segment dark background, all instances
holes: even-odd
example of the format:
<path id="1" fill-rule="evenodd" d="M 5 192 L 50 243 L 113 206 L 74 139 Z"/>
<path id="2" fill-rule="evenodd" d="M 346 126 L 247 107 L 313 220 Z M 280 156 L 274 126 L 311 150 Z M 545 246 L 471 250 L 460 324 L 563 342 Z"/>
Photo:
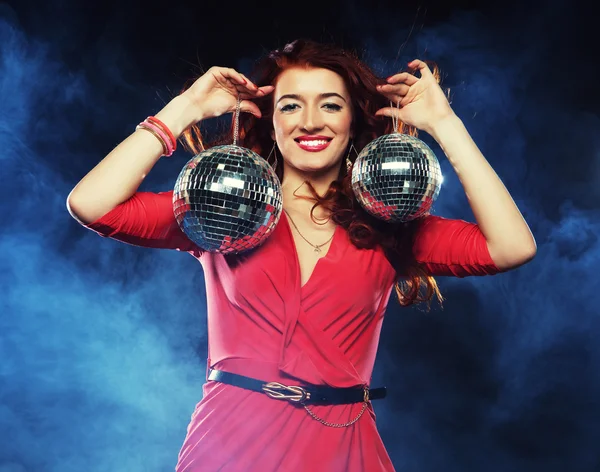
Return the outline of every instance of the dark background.
<path id="1" fill-rule="evenodd" d="M 66 212 L 65 200 L 73 185 L 147 116 L 155 113 L 192 78 L 213 65 L 231 66 L 247 74 L 260 55 L 300 36 L 356 48 L 383 78 L 404 68 L 411 58 L 434 60 L 442 67 L 444 85 L 452 90 L 452 105 L 514 197 L 537 239 L 538 255 L 530 264 L 509 273 L 486 278 L 437 279 L 447 300 L 443 310 L 402 309 L 392 299 L 385 322 L 373 383 L 389 387 L 388 399 L 375 403 L 379 430 L 398 471 L 600 472 L 600 279 L 596 270 L 600 260 L 600 109 L 597 20 L 583 2 L 349 2 L 279 2 L 276 7 L 233 2 L 86 2 L 51 0 L 0 3 L 0 439 L 0 472 L 49 471 L 125 471 L 173 470 L 192 410 L 200 399 L 206 359 L 205 300 L 202 269 L 194 259 L 175 252 L 146 250 L 102 239 L 78 225 Z M 460 184 L 440 149 L 423 133 L 441 159 L 445 180 L 434 214 L 474 221 Z M 189 155 L 180 149 L 171 160 L 161 160 L 142 186 L 143 190 L 169 190 Z M 208 123 L 207 130 L 226 125 L 227 117 Z"/>

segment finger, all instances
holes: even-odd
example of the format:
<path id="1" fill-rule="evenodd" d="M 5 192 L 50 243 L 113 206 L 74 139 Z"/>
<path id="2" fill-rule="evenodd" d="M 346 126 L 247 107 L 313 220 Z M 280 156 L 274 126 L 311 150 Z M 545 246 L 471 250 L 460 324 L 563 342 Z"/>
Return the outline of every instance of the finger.
<path id="1" fill-rule="evenodd" d="M 265 96 L 274 91 L 274 87 L 269 85 L 270 86 L 264 86 L 257 88 L 257 90 L 251 93 L 252 98 L 256 98 Z"/>
<path id="2" fill-rule="evenodd" d="M 262 114 L 261 114 L 260 110 L 256 104 L 250 100 L 242 100 L 240 103 L 240 111 L 243 112 L 250 113 L 257 117 L 257 118 L 261 118 Z"/>
<path id="3" fill-rule="evenodd" d="M 387 84 L 394 84 L 403 83 L 410 86 L 416 83 L 419 79 L 414 75 L 407 72 L 403 72 L 391 76 L 386 79 Z"/>
<path id="4" fill-rule="evenodd" d="M 274 86 L 264 86 L 258 88 L 254 91 L 244 88 L 236 87 L 237 92 L 242 99 L 254 99 L 264 97 L 270 93 L 274 90 Z"/>
<path id="5" fill-rule="evenodd" d="M 402 83 L 400 84 L 386 84 L 378 85 L 377 88 L 380 92 L 386 96 L 391 95 L 397 95 L 403 97 L 407 94 L 410 89 L 410 86 Z"/>
<path id="6" fill-rule="evenodd" d="M 244 85 L 245 85 L 248 90 L 252 91 L 256 91 L 258 90 L 258 86 L 255 84 L 243 74 L 240 73 L 240 76 L 246 81 Z"/>
<path id="7" fill-rule="evenodd" d="M 273 92 L 274 88 L 274 86 L 270 85 L 265 86 L 259 87 L 258 92 L 261 96 L 268 95 L 268 94 Z"/>
<path id="8" fill-rule="evenodd" d="M 241 73 L 232 68 L 221 67 L 217 69 L 223 77 L 232 81 L 236 84 L 243 85 L 247 85 L 248 81 Z"/>
<path id="9" fill-rule="evenodd" d="M 396 118 L 400 116 L 400 111 L 398 108 L 392 107 L 385 107 L 380 109 L 375 112 L 375 116 L 385 116 L 392 117 Z"/>
<path id="10" fill-rule="evenodd" d="M 240 90 L 240 88 L 236 86 L 239 92 L 243 95 L 243 92 L 248 91 L 252 96 L 256 96 L 261 97 L 269 94 L 274 90 L 274 86 L 270 85 L 259 87 L 255 84 L 243 74 L 240 74 L 242 78 L 244 78 L 247 82 L 244 86 L 245 90 Z M 243 98 L 247 98 L 245 95 Z"/>
<path id="11" fill-rule="evenodd" d="M 408 63 L 408 67 L 414 68 L 420 71 L 421 75 L 421 77 L 433 77 L 433 73 L 425 62 L 417 59 L 414 60 Z"/>

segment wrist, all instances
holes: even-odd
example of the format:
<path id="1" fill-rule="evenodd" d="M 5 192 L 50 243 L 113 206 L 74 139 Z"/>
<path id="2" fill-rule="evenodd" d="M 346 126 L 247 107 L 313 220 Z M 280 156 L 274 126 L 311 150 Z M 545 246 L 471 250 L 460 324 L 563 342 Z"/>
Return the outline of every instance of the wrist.
<path id="1" fill-rule="evenodd" d="M 431 126 L 429 130 L 425 130 L 439 143 L 449 134 L 453 133 L 459 127 L 463 126 L 461 119 L 453 112 L 438 120 Z"/>
<path id="2" fill-rule="evenodd" d="M 186 129 L 203 119 L 204 115 L 201 109 L 195 104 L 185 95 L 182 94 L 175 97 L 159 112 L 155 116 L 166 125 L 176 138 L 179 138 Z"/>

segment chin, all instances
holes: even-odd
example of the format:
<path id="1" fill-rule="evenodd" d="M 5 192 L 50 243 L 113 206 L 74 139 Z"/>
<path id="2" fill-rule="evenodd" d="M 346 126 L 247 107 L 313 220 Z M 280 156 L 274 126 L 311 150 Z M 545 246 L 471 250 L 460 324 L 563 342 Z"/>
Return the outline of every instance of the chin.
<path id="1" fill-rule="evenodd" d="M 293 167 L 301 172 L 310 173 L 316 173 L 327 172 L 335 168 L 339 168 L 339 162 L 333 162 L 329 163 L 318 163 L 312 164 L 302 163 Z"/>

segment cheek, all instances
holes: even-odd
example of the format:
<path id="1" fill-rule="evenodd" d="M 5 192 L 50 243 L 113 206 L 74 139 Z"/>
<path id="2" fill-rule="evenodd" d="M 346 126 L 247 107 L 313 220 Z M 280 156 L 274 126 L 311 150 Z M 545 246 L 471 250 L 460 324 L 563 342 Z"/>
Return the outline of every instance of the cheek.
<path id="1" fill-rule="evenodd" d="M 285 119 L 283 119 L 280 117 L 274 117 L 273 122 L 273 126 L 276 136 L 281 137 L 285 136 L 286 133 L 289 128 L 289 124 L 287 124 Z"/>
<path id="2" fill-rule="evenodd" d="M 351 132 L 352 120 L 352 115 L 349 114 L 341 117 L 338 123 L 338 128 L 339 132 L 344 132 L 349 133 Z"/>

